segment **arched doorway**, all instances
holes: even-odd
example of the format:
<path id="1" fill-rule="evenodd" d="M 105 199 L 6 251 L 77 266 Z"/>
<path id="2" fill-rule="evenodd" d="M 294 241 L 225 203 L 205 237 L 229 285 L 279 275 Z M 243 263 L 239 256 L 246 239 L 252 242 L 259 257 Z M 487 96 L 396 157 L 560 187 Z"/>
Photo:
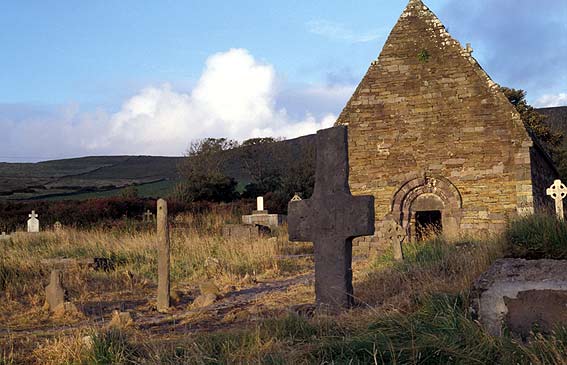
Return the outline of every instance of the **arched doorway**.
<path id="1" fill-rule="evenodd" d="M 462 198 L 457 188 L 446 178 L 435 176 L 427 176 L 420 178 L 414 179 L 407 182 L 396 192 L 393 198 L 391 211 L 392 217 L 406 232 L 411 241 L 419 241 L 436 234 L 442 233 L 449 237 L 453 237 L 458 234 L 462 212 Z"/>

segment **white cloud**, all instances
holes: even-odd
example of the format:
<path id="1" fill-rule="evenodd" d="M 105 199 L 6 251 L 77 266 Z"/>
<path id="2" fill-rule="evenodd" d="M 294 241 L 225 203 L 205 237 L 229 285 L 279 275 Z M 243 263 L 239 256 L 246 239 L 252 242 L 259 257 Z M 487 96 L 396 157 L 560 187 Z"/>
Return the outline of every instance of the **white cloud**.
<path id="1" fill-rule="evenodd" d="M 336 118 L 331 115 L 316 121 L 309 113 L 299 120 L 291 120 L 284 108 L 276 109 L 275 105 L 276 83 L 276 74 L 274 68 L 270 65 L 258 63 L 245 49 L 234 49 L 213 55 L 207 60 L 205 70 L 190 95 L 174 91 L 170 85 L 166 84 L 159 87 L 148 87 L 124 103 L 121 111 L 112 116 L 110 123 L 110 134 L 105 137 L 101 145 L 116 145 L 144 147 L 159 146 L 158 150 L 169 154 L 182 152 L 191 139 L 210 137 L 226 137 L 240 140 L 252 137 L 267 136 L 295 137 L 304 134 L 314 133 L 318 129 L 329 127 Z"/>
<path id="2" fill-rule="evenodd" d="M 276 107 L 276 73 L 273 66 L 259 62 L 245 49 L 232 49 L 226 52 L 214 54 L 207 61 L 201 77 L 192 91 L 186 93 L 177 91 L 169 84 L 147 87 L 124 102 L 118 112 L 111 114 L 100 111 L 93 113 L 82 113 L 74 106 L 59 112 L 57 116 L 46 119 L 30 118 L 16 122 L 0 120 L 11 132 L 7 137 L 10 143 L 1 145 L 2 152 L 20 145 L 33 145 L 34 154 L 52 157 L 95 154 L 143 154 L 182 155 L 191 140 L 208 137 L 225 137 L 241 140 L 253 137 L 270 136 L 291 138 L 315 132 L 320 129 L 332 126 L 337 117 L 329 112 L 316 119 L 307 108 L 300 117 L 291 118 L 285 107 Z M 311 89 L 321 98 L 334 97 L 344 91 L 333 88 L 318 87 Z"/>
<path id="3" fill-rule="evenodd" d="M 559 93 L 561 94 L 554 95 L 550 94 L 544 95 L 538 99 L 536 100 L 535 105 L 538 107 L 548 107 L 567 106 L 567 93 Z"/>
<path id="4" fill-rule="evenodd" d="M 384 31 L 379 29 L 375 29 L 367 32 L 357 33 L 343 25 L 343 24 L 325 20 L 313 20 L 306 23 L 307 27 L 310 32 L 330 39 L 350 42 L 355 43 L 363 43 L 373 41 L 379 39 L 384 35 Z"/>

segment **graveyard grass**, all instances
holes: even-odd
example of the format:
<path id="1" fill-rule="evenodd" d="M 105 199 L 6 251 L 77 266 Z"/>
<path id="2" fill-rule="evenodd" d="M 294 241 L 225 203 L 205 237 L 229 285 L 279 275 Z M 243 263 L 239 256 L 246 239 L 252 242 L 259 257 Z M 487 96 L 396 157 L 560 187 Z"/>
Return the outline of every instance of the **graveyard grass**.
<path id="1" fill-rule="evenodd" d="M 29 235 L 14 235 L 10 240 L 0 241 L 0 290 L 2 294 L 0 305 L 0 364 L 32 363 L 45 364 L 215 364 L 246 363 L 292 364 L 331 363 L 366 364 L 370 363 L 417 364 L 441 363 L 564 364 L 567 357 L 567 330 L 558 328 L 554 337 L 545 337 L 536 333 L 528 345 L 509 337 L 495 338 L 489 336 L 469 314 L 468 299 L 471 284 L 494 260 L 505 255 L 523 255 L 527 252 L 533 257 L 567 257 L 567 225 L 553 219 L 532 217 L 514 222 L 503 236 L 486 239 L 463 239 L 453 242 L 438 238 L 419 244 L 404 245 L 405 262 L 394 262 L 391 252 L 354 261 L 354 288 L 358 307 L 339 316 L 312 315 L 310 303 L 314 302 L 312 282 L 300 281 L 233 308 L 223 315 L 205 310 L 177 311 L 186 314 L 162 325 L 150 325 L 146 321 L 159 316 L 155 311 L 156 265 L 155 235 L 149 230 L 67 230 Z M 301 257 L 288 258 L 284 255 L 310 253 L 312 245 L 287 242 L 285 228 L 276 233 L 276 239 L 240 240 L 222 238 L 219 234 L 222 224 L 235 218 L 215 213 L 207 216 L 187 215 L 181 219 L 193 230 L 172 232 L 172 277 L 173 301 L 177 308 L 188 309 L 203 283 L 215 283 L 221 295 L 240 289 L 253 289 L 259 282 L 291 279 L 312 273 L 312 260 Z M 62 257 L 77 259 L 103 257 L 110 258 L 116 267 L 108 272 L 91 270 L 83 265 L 67 266 L 63 281 L 73 301 L 87 313 L 80 316 L 52 317 L 42 308 L 49 270 L 44 260 Z M 109 329 L 106 325 L 110 319 L 107 312 L 104 322 L 88 320 L 104 303 L 129 302 L 139 313 L 132 327 Z M 542 246 L 541 236 L 551 244 Z"/>

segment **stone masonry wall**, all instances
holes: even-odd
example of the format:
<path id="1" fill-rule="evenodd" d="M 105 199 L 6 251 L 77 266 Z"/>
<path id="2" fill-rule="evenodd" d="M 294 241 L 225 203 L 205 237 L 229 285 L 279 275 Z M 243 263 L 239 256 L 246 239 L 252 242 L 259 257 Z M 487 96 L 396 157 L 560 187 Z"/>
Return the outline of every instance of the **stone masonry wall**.
<path id="1" fill-rule="evenodd" d="M 374 194 L 377 221 L 390 218 L 394 195 L 409 181 L 430 176 L 444 178 L 457 189 L 462 201 L 457 221 L 460 233 L 486 233 L 503 229 L 509 216 L 533 211 L 533 190 L 531 182 L 530 149 L 533 143 L 526 131 L 517 112 L 466 49 L 450 36 L 435 15 L 418 0 L 412 0 L 393 29 L 377 61 L 373 62 L 360 84 L 342 112 L 336 124 L 349 125 L 350 186 L 353 194 Z M 434 187 L 427 192 L 436 194 Z"/>

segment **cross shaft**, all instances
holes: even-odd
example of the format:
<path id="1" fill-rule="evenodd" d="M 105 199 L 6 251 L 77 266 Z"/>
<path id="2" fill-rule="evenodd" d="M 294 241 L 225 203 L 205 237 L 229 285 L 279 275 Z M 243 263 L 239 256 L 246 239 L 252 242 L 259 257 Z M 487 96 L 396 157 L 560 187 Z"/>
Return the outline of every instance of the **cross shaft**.
<path id="1" fill-rule="evenodd" d="M 348 147 L 346 126 L 340 126 L 317 132 L 317 164 L 315 190 L 311 199 L 290 202 L 288 208 L 289 241 L 310 241 L 314 243 L 315 255 L 315 287 L 318 307 L 333 311 L 351 306 L 353 302 L 352 275 L 352 238 L 374 234 L 374 198 L 370 196 L 353 197 L 348 186 Z"/>

